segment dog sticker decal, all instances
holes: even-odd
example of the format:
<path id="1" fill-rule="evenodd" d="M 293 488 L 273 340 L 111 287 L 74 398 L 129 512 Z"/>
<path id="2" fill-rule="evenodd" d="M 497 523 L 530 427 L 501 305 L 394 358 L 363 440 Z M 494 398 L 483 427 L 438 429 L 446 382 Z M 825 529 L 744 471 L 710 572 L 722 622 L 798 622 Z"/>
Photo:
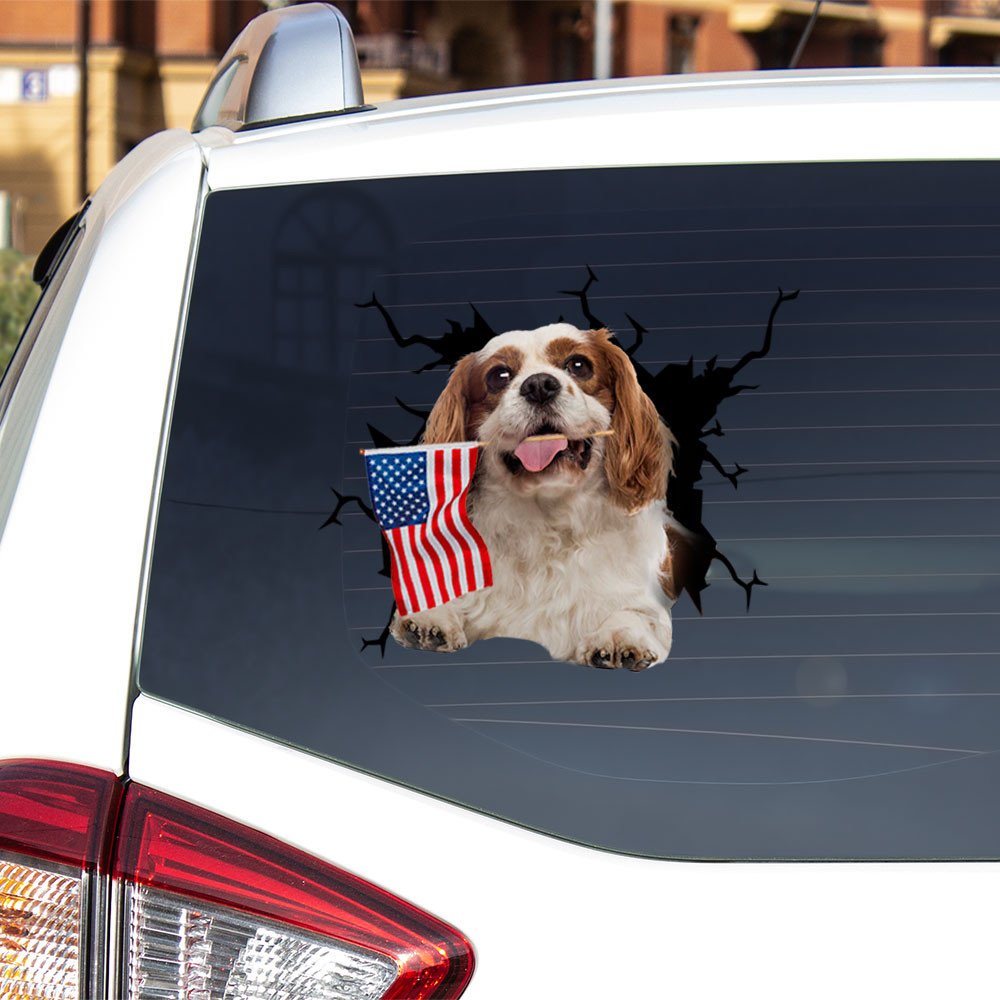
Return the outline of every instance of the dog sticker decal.
<path id="1" fill-rule="evenodd" d="M 723 401 L 755 386 L 736 384 L 737 375 L 770 351 L 777 311 L 799 293 L 777 290 L 762 343 L 726 366 L 711 358 L 698 369 L 692 359 L 651 371 L 634 358 L 646 331 L 629 313 L 633 342 L 626 347 L 592 311 L 588 293 L 598 277 L 589 266 L 583 288 L 563 293 L 579 300 L 584 326 L 559 321 L 536 329 L 495 332 L 476 306 L 469 326 L 451 320 L 442 336 L 402 335 L 390 311 L 373 295 L 358 308 L 378 310 L 393 341 L 401 348 L 420 345 L 437 355 L 414 372 L 449 369 L 448 383 L 429 411 L 395 399 L 397 407 L 421 422 L 409 441 L 398 442 L 369 424 L 370 455 L 403 447 L 424 451 L 442 445 L 475 447 L 475 471 L 460 501 L 492 567 L 491 583 L 465 589 L 446 586 L 450 565 L 439 556 L 447 538 L 434 534 L 414 563 L 382 528 L 383 575 L 393 580 L 395 601 L 380 636 L 362 638 L 362 648 L 384 648 L 391 637 L 404 647 L 439 652 L 457 652 L 479 639 L 501 636 L 528 639 L 541 645 L 556 659 L 603 667 L 642 670 L 667 658 L 672 640 L 670 609 L 685 592 L 699 612 L 711 564 L 717 561 L 744 592 L 748 611 L 753 589 L 767 584 L 756 572 L 743 580 L 703 523 L 701 479 L 706 464 L 736 488 L 745 467 L 724 468 L 707 443 L 724 433 L 717 412 Z M 403 563 L 430 595 L 434 585 L 451 596 L 415 610 L 401 597 Z M 378 504 L 333 489 L 338 504 L 321 527 L 341 523 L 338 516 L 349 503 L 379 524 Z"/>

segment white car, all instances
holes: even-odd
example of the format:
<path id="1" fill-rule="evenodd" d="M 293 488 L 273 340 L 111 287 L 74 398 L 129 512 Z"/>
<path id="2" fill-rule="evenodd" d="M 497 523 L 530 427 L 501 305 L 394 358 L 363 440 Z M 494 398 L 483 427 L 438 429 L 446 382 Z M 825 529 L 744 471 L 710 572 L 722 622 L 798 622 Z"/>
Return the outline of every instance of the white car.
<path id="1" fill-rule="evenodd" d="M 1000 572 L 1000 353 L 995 346 L 1000 304 L 1000 73 L 992 70 L 810 71 L 585 82 L 365 106 L 342 46 L 338 103 L 308 81 L 325 70 L 307 47 L 342 24 L 329 12 L 294 7 L 256 22 L 228 59 L 193 132 L 153 136 L 121 162 L 39 264 L 44 293 L 0 389 L 0 995 L 17 997 L 250 998 L 890 998 L 994 997 L 1000 815 Z M 389 634 L 393 570 L 368 498 L 361 449 L 414 446 L 453 366 L 499 333 L 559 323 L 609 330 L 678 443 L 666 501 L 693 556 L 674 581 L 673 646 L 665 662 L 636 672 L 555 661 L 529 637 L 484 638 L 452 653 L 404 647 Z"/>

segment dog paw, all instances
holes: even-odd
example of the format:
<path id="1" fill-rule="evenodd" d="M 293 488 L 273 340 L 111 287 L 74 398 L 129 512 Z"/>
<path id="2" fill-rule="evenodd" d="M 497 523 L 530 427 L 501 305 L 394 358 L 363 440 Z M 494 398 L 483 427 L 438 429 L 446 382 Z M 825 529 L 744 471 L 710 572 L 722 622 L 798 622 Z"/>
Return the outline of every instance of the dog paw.
<path id="1" fill-rule="evenodd" d="M 390 630 L 393 637 L 400 645 L 407 648 L 441 652 L 452 652 L 465 648 L 468 644 L 461 622 L 457 615 L 439 613 L 435 611 L 417 613 L 413 615 L 402 617 L 397 614 L 394 618 Z"/>
<path id="2" fill-rule="evenodd" d="M 634 672 L 642 671 L 665 658 L 665 654 L 660 650 L 652 648 L 636 648 L 631 646 L 620 647 L 616 645 L 608 644 L 602 648 L 585 651 L 579 659 L 591 666 L 608 669 L 622 668 Z"/>
<path id="3" fill-rule="evenodd" d="M 670 649 L 671 630 L 669 619 L 661 616 L 653 617 L 636 612 L 626 611 L 613 616 L 582 644 L 576 656 L 577 661 L 591 666 L 608 669 L 624 669 L 634 672 L 639 672 L 666 659 Z"/>
<path id="4" fill-rule="evenodd" d="M 636 649 L 628 647 L 621 650 L 619 654 L 621 668 L 634 672 L 642 671 L 661 659 L 656 650 L 648 649 Z"/>
<path id="5" fill-rule="evenodd" d="M 594 667 L 607 668 L 612 668 L 615 666 L 614 659 L 614 649 L 600 648 L 590 652 L 588 657 L 586 652 L 583 654 L 586 658 L 585 662 Z"/>

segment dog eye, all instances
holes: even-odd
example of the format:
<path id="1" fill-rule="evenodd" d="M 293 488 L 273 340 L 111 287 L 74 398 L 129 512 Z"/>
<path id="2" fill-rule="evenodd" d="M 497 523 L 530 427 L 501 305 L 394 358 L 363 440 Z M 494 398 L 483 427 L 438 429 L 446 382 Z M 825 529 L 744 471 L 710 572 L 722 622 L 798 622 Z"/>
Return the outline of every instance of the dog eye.
<path id="1" fill-rule="evenodd" d="M 494 393 L 499 392 L 506 388 L 509 384 L 512 376 L 512 371 L 508 368 L 503 366 L 499 366 L 489 371 L 486 376 L 486 384 L 489 391 Z"/>
<path id="2" fill-rule="evenodd" d="M 587 379 L 591 377 L 593 373 L 593 368 L 589 360 L 582 356 L 574 355 L 567 360 L 564 367 L 567 372 L 575 378 L 580 379 Z"/>

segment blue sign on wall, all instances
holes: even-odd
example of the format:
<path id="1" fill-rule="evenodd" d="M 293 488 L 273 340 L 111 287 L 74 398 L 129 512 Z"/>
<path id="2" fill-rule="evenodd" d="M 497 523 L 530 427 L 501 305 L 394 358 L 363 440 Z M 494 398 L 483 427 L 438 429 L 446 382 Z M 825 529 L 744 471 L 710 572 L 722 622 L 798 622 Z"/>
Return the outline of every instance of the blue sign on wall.
<path id="1" fill-rule="evenodd" d="M 30 69 L 22 71 L 21 88 L 21 98 L 25 101 L 45 101 L 48 97 L 48 74 L 46 69 Z"/>

